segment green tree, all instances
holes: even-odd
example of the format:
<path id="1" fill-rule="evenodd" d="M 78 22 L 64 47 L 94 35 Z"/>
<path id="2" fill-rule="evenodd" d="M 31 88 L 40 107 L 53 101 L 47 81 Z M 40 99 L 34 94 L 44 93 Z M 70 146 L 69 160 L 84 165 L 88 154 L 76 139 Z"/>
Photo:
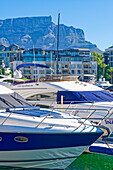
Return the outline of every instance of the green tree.
<path id="1" fill-rule="evenodd" d="M 2 70 L 2 74 L 5 75 L 5 71 L 3 67 Z"/>
<path id="2" fill-rule="evenodd" d="M 113 67 L 110 67 L 111 79 L 111 85 L 113 82 Z"/>
<path id="3" fill-rule="evenodd" d="M 94 60 L 97 61 L 97 79 L 98 81 L 102 74 L 104 78 L 105 76 L 105 78 L 108 77 L 108 74 L 105 74 L 108 72 L 106 72 L 108 65 L 107 66 L 104 62 L 104 58 L 102 54 L 98 54 L 97 52 L 92 52 L 92 55 L 94 55 Z"/>
<path id="4" fill-rule="evenodd" d="M 107 67 L 105 69 L 105 79 L 108 81 L 112 80 L 111 79 L 111 71 L 109 66 L 107 64 Z"/>
<path id="5" fill-rule="evenodd" d="M 14 71 L 10 70 L 11 77 L 13 77 L 13 72 Z"/>
<path id="6" fill-rule="evenodd" d="M 99 54 L 95 52 L 92 52 L 92 55 L 94 55 L 94 60 L 97 61 L 97 79 L 98 81 L 102 74 L 104 78 L 105 77 L 106 80 L 111 82 L 112 84 L 113 82 L 113 69 L 111 66 L 110 68 L 108 64 L 107 66 L 104 62 L 104 58 L 102 54 Z"/>
<path id="7" fill-rule="evenodd" d="M 100 65 L 101 69 L 102 67 L 103 73 L 103 77 L 105 77 L 105 69 L 107 66 L 103 61 Z"/>

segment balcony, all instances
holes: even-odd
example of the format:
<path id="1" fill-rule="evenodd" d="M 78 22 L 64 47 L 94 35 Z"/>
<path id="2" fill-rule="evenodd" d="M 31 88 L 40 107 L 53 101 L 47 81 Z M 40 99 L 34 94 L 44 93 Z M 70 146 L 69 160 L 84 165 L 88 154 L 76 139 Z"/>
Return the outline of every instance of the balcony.
<path id="1" fill-rule="evenodd" d="M 68 70 L 62 70 L 62 74 L 65 75 L 69 75 L 70 73 L 70 71 Z"/>
<path id="2" fill-rule="evenodd" d="M 91 64 L 92 61 L 91 60 L 89 61 L 83 61 L 83 64 L 87 63 L 85 64 Z"/>
<path id="3" fill-rule="evenodd" d="M 90 76 L 91 72 L 85 71 L 84 71 L 83 75 L 84 74 L 89 74 Z"/>
<path id="4" fill-rule="evenodd" d="M 82 67 L 85 69 L 91 69 L 93 67 Z"/>

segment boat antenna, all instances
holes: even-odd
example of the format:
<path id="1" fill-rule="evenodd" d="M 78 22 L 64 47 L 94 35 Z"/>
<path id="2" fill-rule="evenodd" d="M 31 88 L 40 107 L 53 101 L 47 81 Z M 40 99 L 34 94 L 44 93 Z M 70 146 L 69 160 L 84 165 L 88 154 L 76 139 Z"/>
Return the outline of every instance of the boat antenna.
<path id="1" fill-rule="evenodd" d="M 59 51 L 59 26 L 60 16 L 60 12 L 58 15 L 58 21 L 57 34 L 57 76 L 58 74 L 58 63 L 59 53 L 58 49 Z"/>

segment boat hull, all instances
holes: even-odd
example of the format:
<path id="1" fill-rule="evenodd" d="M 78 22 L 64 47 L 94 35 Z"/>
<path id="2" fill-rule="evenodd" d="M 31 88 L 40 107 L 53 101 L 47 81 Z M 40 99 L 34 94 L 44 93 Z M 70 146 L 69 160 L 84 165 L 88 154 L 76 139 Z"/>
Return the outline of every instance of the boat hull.
<path id="1" fill-rule="evenodd" d="M 63 133 L 55 134 L 51 134 L 25 133 L 12 133 L 0 132 L 1 141 L 0 142 L 0 166 L 3 167 L 3 166 L 8 167 L 30 168 L 38 168 L 59 169 L 64 169 L 68 166 L 79 156 L 100 136 L 103 132 L 100 129 L 98 132 L 82 133 L 67 133 L 61 134 Z"/>
<path id="2" fill-rule="evenodd" d="M 0 166 L 3 167 L 3 166 L 8 167 L 12 167 L 29 168 L 40 168 L 57 169 L 64 169 L 68 166 L 79 156 L 85 151 L 88 146 L 81 146 L 77 147 L 73 147 L 50 149 L 32 150 L 13 151 L 4 151 L 0 152 Z"/>

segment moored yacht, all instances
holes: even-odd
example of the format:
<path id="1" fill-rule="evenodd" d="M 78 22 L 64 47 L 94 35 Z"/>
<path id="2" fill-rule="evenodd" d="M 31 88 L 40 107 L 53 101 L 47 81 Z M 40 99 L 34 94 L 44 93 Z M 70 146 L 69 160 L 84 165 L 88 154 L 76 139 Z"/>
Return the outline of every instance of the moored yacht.
<path id="1" fill-rule="evenodd" d="M 95 85 L 104 89 L 105 89 L 111 86 L 112 84 L 109 83 L 109 81 L 106 81 L 105 78 L 100 78 L 99 81 L 95 82 Z"/>
<path id="2" fill-rule="evenodd" d="M 38 107 L 33 107 L 19 95 L 11 90 L 1 85 L 0 86 L 0 166 L 12 167 L 31 168 L 37 168 L 60 169 L 64 169 L 76 159 L 80 155 L 95 141 L 102 135 L 103 131 L 97 127 L 92 124 L 89 120 L 81 119 L 69 113 L 62 112 L 52 109 L 42 109 Z"/>
<path id="3" fill-rule="evenodd" d="M 111 130 L 109 130 L 109 134 L 105 137 L 100 138 L 95 145 L 97 149 L 97 143 L 101 151 L 102 150 L 106 152 L 103 153 L 108 153 L 103 147 L 105 148 L 105 146 L 112 152 L 108 152 L 112 154 L 113 154 L 112 149 L 113 151 L 113 99 L 113 95 L 112 95 L 107 91 L 106 90 L 89 83 L 83 82 L 77 81 L 79 80 L 71 81 L 67 80 L 69 81 L 59 80 L 61 81 L 55 80 L 57 81 L 51 81 L 39 82 L 38 85 L 37 89 L 31 91 L 31 90 L 26 91 L 26 93 L 23 93 L 24 95 L 31 103 L 39 105 L 46 105 L 53 106 L 57 104 L 57 108 L 58 106 L 60 110 L 61 108 L 61 97 L 63 97 L 62 106 L 64 111 L 68 112 L 68 111 L 77 116 L 79 116 L 83 118 L 87 118 L 91 120 L 93 122 L 92 123 L 107 127 Z M 94 114 L 89 117 L 90 113 L 91 113 L 94 112 Z"/>
<path id="4" fill-rule="evenodd" d="M 63 106 L 65 109 L 68 105 L 68 109 L 66 109 L 67 112 L 69 108 L 70 110 L 71 108 L 71 113 L 77 116 L 83 117 L 91 120 L 93 122 L 91 123 L 97 124 L 103 126 L 103 125 L 109 128 L 109 133 L 105 136 L 96 141 L 96 142 L 97 143 L 93 144 L 93 148 L 92 150 L 97 152 L 110 154 L 113 155 L 113 95 L 112 95 L 107 91 L 101 88 L 89 83 L 76 81 L 63 81 L 61 82 L 53 82 L 49 83 L 56 89 L 57 88 L 58 89 L 57 94 L 57 103 L 58 105 L 61 104 L 61 95 L 63 98 Z M 74 110 L 74 111 L 72 110 L 73 108 Z M 82 111 L 81 109 L 82 107 Z M 93 112 L 93 116 L 92 114 Z"/>

